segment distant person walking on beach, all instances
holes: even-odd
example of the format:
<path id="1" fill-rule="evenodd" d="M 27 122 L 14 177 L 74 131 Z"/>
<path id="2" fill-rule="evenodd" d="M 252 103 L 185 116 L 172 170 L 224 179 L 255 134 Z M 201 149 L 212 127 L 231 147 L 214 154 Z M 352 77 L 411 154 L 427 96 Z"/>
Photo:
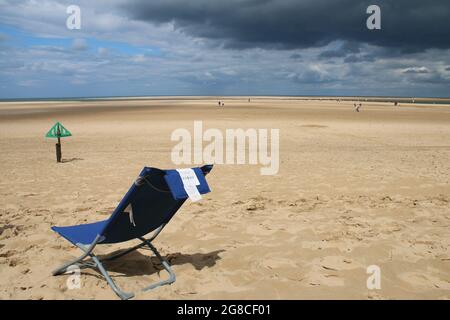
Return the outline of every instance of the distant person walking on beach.
<path id="1" fill-rule="evenodd" d="M 360 109 L 362 105 L 360 102 L 358 105 L 355 103 L 354 102 L 354 107 L 356 112 L 360 112 Z"/>

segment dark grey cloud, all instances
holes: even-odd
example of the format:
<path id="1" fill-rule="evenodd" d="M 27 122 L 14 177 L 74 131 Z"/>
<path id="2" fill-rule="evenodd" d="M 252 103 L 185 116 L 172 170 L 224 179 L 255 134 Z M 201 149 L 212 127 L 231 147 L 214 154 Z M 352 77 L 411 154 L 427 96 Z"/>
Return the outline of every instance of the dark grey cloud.
<path id="1" fill-rule="evenodd" d="M 439 85 L 447 85 L 450 83 L 450 79 L 443 78 L 440 74 L 433 72 L 426 72 L 428 73 L 424 73 L 408 74 L 413 77 L 409 79 L 412 83 L 420 84 L 422 85 L 426 84 Z"/>
<path id="2" fill-rule="evenodd" d="M 282 49 L 300 48 L 322 46 L 334 40 L 345 40 L 351 42 L 367 43 L 380 46 L 401 48 L 403 53 L 418 52 L 430 48 L 450 48 L 450 42 L 450 4 L 448 0 L 425 1 L 421 0 L 242 0 L 215 1 L 209 0 L 151 0 L 130 0 L 123 8 L 131 18 L 158 24 L 172 22 L 177 30 L 189 35 L 217 41 L 227 48 L 249 48 L 254 47 Z M 382 13 L 382 30 L 370 30 L 366 29 L 367 7 L 373 4 L 380 5 Z M 339 54 L 331 52 L 327 55 Z"/>
<path id="3" fill-rule="evenodd" d="M 344 60 L 345 63 L 351 63 L 368 62 L 372 62 L 376 60 L 376 59 L 375 55 L 371 54 L 357 54 L 359 55 L 353 54 L 349 54 Z"/>
<path id="4" fill-rule="evenodd" d="M 321 53 L 320 52 L 319 58 L 329 59 L 330 58 L 337 58 L 344 57 L 348 54 L 346 52 L 339 50 L 326 50 Z"/>
<path id="5" fill-rule="evenodd" d="M 302 59 L 302 55 L 297 53 L 293 53 L 295 54 L 292 54 L 288 57 L 291 59 L 296 60 L 300 60 Z"/>

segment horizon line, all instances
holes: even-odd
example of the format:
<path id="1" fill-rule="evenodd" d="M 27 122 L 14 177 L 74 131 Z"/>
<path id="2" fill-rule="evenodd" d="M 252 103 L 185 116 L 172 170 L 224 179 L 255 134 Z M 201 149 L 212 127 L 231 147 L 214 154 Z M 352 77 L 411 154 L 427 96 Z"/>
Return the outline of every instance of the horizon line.
<path id="1" fill-rule="evenodd" d="M 205 98 L 216 98 L 225 97 L 232 98 L 234 97 L 239 98 L 264 97 L 271 98 L 269 97 L 284 98 L 326 98 L 340 99 L 338 98 L 347 99 L 351 98 L 362 99 L 403 99 L 401 100 L 409 99 L 412 103 L 416 99 L 433 101 L 438 100 L 450 100 L 450 97 L 416 96 L 406 96 L 398 95 L 400 96 L 384 95 L 331 95 L 276 95 L 272 94 L 264 95 L 260 94 L 252 95 L 253 94 L 245 95 L 238 94 L 240 95 L 137 95 L 97 96 L 89 96 L 43 97 L 17 98 L 0 98 L 0 102 L 5 102 L 38 101 L 42 102 L 49 101 L 62 101 L 81 100 L 85 101 L 92 100 L 99 100 L 140 99 L 165 98 L 181 98 L 185 97 L 188 98 L 192 97 Z"/>

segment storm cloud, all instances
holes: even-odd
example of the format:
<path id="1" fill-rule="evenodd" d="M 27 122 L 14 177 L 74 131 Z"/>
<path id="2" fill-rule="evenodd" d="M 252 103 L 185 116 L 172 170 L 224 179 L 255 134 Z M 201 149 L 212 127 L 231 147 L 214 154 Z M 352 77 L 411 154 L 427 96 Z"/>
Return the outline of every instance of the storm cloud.
<path id="1" fill-rule="evenodd" d="M 188 35 L 220 42 L 226 48 L 242 49 L 247 48 L 291 49 L 323 46 L 335 40 L 366 43 L 378 46 L 401 48 L 403 52 L 417 52 L 432 48 L 450 48 L 450 24 L 448 20 L 450 9 L 448 0 L 425 1 L 421 0 L 336 0 L 236 0 L 222 1 L 200 0 L 193 1 L 175 0 L 131 0 L 123 4 L 122 8 L 131 18 L 156 24 L 172 23 L 176 29 Z M 381 6 L 382 30 L 367 30 L 366 21 L 369 16 L 366 12 L 368 6 L 374 4 Z"/>
<path id="2" fill-rule="evenodd" d="M 450 5 L 449 1 L 385 0 L 230 0 L 226 1 L 212 0 L 110 0 L 106 1 L 76 0 L 82 11 L 82 26 L 80 30 L 68 30 L 66 25 L 68 0 L 47 0 L 42 3 L 31 0 L 0 0 L 0 98 L 22 97 L 141 95 L 358 95 L 447 96 L 450 82 L 450 25 L 447 21 Z M 381 6 L 381 30 L 368 30 L 366 26 L 367 7 L 374 4 Z"/>

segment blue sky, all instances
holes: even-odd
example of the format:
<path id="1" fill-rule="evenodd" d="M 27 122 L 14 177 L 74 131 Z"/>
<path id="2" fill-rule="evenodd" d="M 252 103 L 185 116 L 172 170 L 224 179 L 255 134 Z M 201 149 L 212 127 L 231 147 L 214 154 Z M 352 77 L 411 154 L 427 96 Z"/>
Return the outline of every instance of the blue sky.
<path id="1" fill-rule="evenodd" d="M 310 25 L 292 34 L 292 27 L 282 21 L 291 21 L 283 16 L 297 8 L 299 4 L 312 6 L 323 1 L 285 1 L 282 9 L 266 7 L 280 3 L 267 0 L 263 9 L 252 1 L 234 0 L 226 7 L 220 2 L 210 1 L 207 9 L 201 11 L 195 5 L 204 5 L 203 0 L 194 0 L 188 4 L 177 0 L 156 1 L 122 0 L 97 1 L 15 0 L 0 0 L 0 99 L 21 98 L 158 95 L 345 95 L 450 96 L 450 53 L 446 44 L 430 41 L 404 41 L 398 46 L 391 46 L 395 39 L 395 32 L 376 39 L 360 30 L 359 20 L 365 21 L 366 13 L 358 9 L 355 14 L 358 24 L 354 32 L 346 26 L 341 33 L 335 32 L 335 37 L 324 37 L 319 33 L 309 34 L 305 31 Z M 67 8 L 72 3 L 81 7 L 81 30 L 66 29 Z M 249 19 L 260 16 L 250 11 L 245 19 L 240 21 L 242 4 L 249 4 L 245 9 L 276 15 L 283 23 L 274 24 L 267 19 L 253 23 Z M 217 16 L 217 12 L 228 12 L 228 16 Z"/>
<path id="2" fill-rule="evenodd" d="M 42 46 L 50 46 L 60 48 L 65 50 L 69 50 L 73 47 L 74 40 L 81 38 L 59 37 L 41 37 L 29 31 L 23 30 L 17 27 L 0 24 L 0 33 L 3 35 L 5 43 L 8 40 L 7 45 L 25 49 Z M 137 46 L 123 42 L 119 42 L 99 39 L 94 37 L 86 37 L 82 40 L 86 43 L 86 49 L 90 51 L 101 48 L 105 48 L 121 54 L 130 55 L 137 55 L 141 54 L 148 55 L 161 55 L 159 48 L 150 46 L 142 47 Z"/>

